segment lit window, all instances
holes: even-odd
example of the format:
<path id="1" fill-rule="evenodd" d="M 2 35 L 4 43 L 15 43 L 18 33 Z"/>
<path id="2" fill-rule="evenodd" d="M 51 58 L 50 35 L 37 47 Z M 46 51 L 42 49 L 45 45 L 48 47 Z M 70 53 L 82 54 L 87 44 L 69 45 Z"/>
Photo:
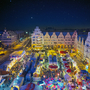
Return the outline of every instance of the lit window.
<path id="1" fill-rule="evenodd" d="M 9 36 L 6 37 L 9 38 Z"/>
<path id="2" fill-rule="evenodd" d="M 38 38 L 38 36 L 35 37 Z"/>
<path id="3" fill-rule="evenodd" d="M 35 36 L 32 37 L 35 38 Z"/>

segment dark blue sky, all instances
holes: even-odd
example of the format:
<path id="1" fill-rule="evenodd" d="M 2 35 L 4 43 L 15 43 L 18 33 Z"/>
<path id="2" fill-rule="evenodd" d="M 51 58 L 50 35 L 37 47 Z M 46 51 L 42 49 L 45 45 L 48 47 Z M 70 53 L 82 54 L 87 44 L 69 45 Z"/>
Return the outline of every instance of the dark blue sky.
<path id="1" fill-rule="evenodd" d="M 39 26 L 42 30 L 42 28 L 51 27 L 63 29 L 65 28 L 70 29 L 72 28 L 76 29 L 83 28 L 90 28 L 90 0 L 0 0 L 0 30 L 2 30 L 6 27 L 9 30 L 29 30 L 33 29 L 37 26 Z"/>

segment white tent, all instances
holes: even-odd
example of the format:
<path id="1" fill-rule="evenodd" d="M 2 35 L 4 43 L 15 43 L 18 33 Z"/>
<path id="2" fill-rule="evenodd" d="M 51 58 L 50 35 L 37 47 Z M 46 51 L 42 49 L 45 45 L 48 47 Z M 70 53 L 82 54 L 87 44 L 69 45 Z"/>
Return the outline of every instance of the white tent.
<path id="1" fill-rule="evenodd" d="M 71 81 L 72 79 L 67 73 L 66 75 L 65 73 L 64 78 L 68 80 L 66 81 Z"/>

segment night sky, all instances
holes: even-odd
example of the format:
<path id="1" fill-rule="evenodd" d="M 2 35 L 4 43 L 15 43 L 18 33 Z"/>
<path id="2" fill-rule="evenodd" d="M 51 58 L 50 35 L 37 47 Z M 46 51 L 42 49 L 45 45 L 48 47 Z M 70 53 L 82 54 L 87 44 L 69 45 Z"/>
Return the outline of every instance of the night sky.
<path id="1" fill-rule="evenodd" d="M 5 26 L 7 29 L 8 30 L 31 30 L 38 26 L 40 27 L 40 29 L 48 27 L 51 27 L 63 29 L 65 28 L 70 29 L 89 28 L 90 28 L 90 0 L 0 0 L 0 30 L 4 30 Z"/>

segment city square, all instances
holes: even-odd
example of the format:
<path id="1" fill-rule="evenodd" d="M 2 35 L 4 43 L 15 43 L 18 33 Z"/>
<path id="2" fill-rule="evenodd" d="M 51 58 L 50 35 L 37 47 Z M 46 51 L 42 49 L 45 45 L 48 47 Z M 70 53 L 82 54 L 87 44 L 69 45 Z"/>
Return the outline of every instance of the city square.
<path id="1" fill-rule="evenodd" d="M 0 90 L 90 90 L 90 0 L 0 0 Z"/>

